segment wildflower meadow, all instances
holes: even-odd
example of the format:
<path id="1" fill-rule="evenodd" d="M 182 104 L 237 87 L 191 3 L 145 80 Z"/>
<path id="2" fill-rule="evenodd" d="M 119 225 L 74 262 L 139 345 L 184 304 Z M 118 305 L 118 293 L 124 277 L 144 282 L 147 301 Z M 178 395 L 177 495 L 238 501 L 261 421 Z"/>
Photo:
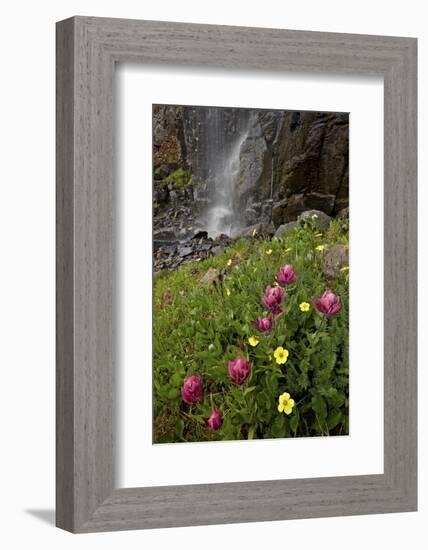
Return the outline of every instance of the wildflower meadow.
<path id="1" fill-rule="evenodd" d="M 347 435 L 349 430 L 348 296 L 349 292 L 349 266 L 344 266 L 333 275 L 325 275 L 323 261 L 330 248 L 336 245 L 348 248 L 348 220 L 333 219 L 326 231 L 320 232 L 311 220 L 299 225 L 283 238 L 264 239 L 255 232 L 251 237 L 237 240 L 220 254 L 186 264 L 174 270 L 163 270 L 156 274 L 154 284 L 154 355 L 153 359 L 154 443 L 160 443 Z"/>

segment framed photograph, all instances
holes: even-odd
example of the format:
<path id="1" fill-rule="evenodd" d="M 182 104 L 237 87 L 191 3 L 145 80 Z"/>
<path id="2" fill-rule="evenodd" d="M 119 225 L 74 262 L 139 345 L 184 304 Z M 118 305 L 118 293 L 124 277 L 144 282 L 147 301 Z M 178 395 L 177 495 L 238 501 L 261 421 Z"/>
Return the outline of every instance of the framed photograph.
<path id="1" fill-rule="evenodd" d="M 79 17 L 57 23 L 57 526 L 75 533 L 409 511 L 417 509 L 416 190 L 416 39 L 406 38 Z"/>
<path id="2" fill-rule="evenodd" d="M 154 418 L 153 443 L 166 443 L 349 435 L 349 360 L 348 356 L 349 210 L 349 117 L 348 113 L 292 111 L 200 106 L 153 105 L 153 252 L 154 256 L 153 383 Z"/>

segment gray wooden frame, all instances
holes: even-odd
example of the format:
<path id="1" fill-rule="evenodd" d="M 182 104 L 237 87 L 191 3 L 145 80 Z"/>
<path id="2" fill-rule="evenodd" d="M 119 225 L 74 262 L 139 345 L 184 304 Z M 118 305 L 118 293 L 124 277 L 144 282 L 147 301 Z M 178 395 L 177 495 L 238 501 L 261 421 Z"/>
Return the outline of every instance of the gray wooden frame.
<path id="1" fill-rule="evenodd" d="M 310 517 L 414 511 L 417 505 L 416 245 L 416 164 L 417 156 L 416 115 L 416 39 L 410 38 L 341 34 L 99 18 L 74 17 L 57 24 L 57 456 L 57 526 L 73 532 L 83 532 L 258 521 Z M 384 83 L 385 280 L 384 349 L 384 474 L 375 475 L 184 486 L 118 489 L 114 485 L 114 393 L 115 337 L 114 316 L 115 274 L 115 220 L 113 99 L 115 62 L 204 66 L 255 71 L 332 71 L 337 73 L 383 75 Z"/>

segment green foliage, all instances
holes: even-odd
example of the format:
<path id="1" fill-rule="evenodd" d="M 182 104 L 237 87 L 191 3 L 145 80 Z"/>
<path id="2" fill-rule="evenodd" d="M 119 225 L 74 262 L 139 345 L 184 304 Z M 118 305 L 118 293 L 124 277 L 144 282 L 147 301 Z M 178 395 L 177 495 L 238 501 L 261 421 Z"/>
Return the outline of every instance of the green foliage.
<path id="1" fill-rule="evenodd" d="M 326 248 L 337 243 L 348 246 L 347 226 L 334 220 L 325 234 L 321 234 L 309 223 L 296 229 L 283 240 L 265 241 L 257 238 L 237 241 L 221 255 L 186 265 L 174 271 L 164 271 L 156 276 L 154 288 L 154 442 L 165 442 L 340 435 L 348 433 L 348 272 L 342 272 L 335 280 L 326 280 L 321 269 L 322 253 L 315 248 L 322 243 Z M 267 333 L 259 333 L 254 324 L 255 318 L 266 315 L 262 301 L 265 288 L 274 284 L 274 278 L 283 264 L 291 264 L 300 278 L 286 289 L 287 295 L 283 314 L 276 318 L 273 328 Z M 341 297 L 342 311 L 334 317 L 324 318 L 312 306 L 312 299 L 322 294 L 327 287 Z M 182 402 L 180 389 L 186 376 L 196 373 L 202 377 L 204 390 L 203 400 L 194 406 Z M 253 363 L 251 373 L 244 386 L 235 386 L 228 377 L 227 366 L 238 354 Z M 219 432 L 211 432 L 205 425 L 214 405 L 222 411 L 223 424 Z M 278 412 L 278 398 L 285 391 L 294 399 L 295 405 L 290 415 Z M 214 285 L 202 285 L 200 281 L 209 268 L 217 268 L 219 277 Z M 290 351 L 287 362 L 281 365 L 276 363 L 274 352 L 279 345 Z M 298 306 L 303 302 L 311 303 L 310 311 L 302 312 Z M 249 336 L 255 336 L 259 342 L 254 348 L 248 341 Z M 173 299 L 165 299 L 165 292 L 171 293 Z"/>
<path id="2" fill-rule="evenodd" d="M 173 172 L 167 177 L 165 181 L 172 184 L 178 190 L 182 190 L 188 186 L 192 184 L 192 177 L 189 170 L 180 167 Z"/>

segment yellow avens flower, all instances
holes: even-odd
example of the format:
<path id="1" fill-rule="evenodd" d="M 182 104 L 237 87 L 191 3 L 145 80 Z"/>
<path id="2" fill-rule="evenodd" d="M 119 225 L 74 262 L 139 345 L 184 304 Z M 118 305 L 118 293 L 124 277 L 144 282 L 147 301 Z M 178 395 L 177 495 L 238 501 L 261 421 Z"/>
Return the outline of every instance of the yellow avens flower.
<path id="1" fill-rule="evenodd" d="M 295 404 L 295 401 L 291 398 L 289 393 L 285 392 L 279 396 L 278 405 L 278 410 L 281 414 L 283 412 L 288 415 L 291 414 L 293 408 Z"/>
<path id="2" fill-rule="evenodd" d="M 273 249 L 268 249 L 267 251 L 266 249 L 266 254 L 269 255 L 271 255 L 273 251 L 271 250 Z"/>
<path id="3" fill-rule="evenodd" d="M 257 234 L 257 230 L 255 228 L 252 233 L 252 235 L 254 238 Z"/>
<path id="4" fill-rule="evenodd" d="M 317 251 L 323 251 L 325 249 L 325 245 L 318 245 L 316 248 Z"/>
<path id="5" fill-rule="evenodd" d="M 231 295 L 231 291 L 227 288 L 226 287 L 226 292 L 227 296 L 230 296 Z"/>
<path id="6" fill-rule="evenodd" d="M 349 271 L 349 266 L 345 266 L 340 269 L 341 272 L 345 272 Z"/>
<path id="7" fill-rule="evenodd" d="M 259 342 L 254 336 L 250 336 L 248 339 L 249 344 L 253 347 L 257 346 Z"/>
<path id="8" fill-rule="evenodd" d="M 299 306 L 299 307 L 302 312 L 305 312 L 309 311 L 310 307 L 310 304 L 307 302 L 302 302 Z"/>
<path id="9" fill-rule="evenodd" d="M 285 364 L 288 358 L 289 353 L 288 350 L 280 346 L 281 347 L 277 347 L 274 353 L 274 356 L 278 364 Z"/>
<path id="10" fill-rule="evenodd" d="M 227 266 L 231 266 L 232 264 L 232 259 L 229 259 L 227 262 Z"/>

